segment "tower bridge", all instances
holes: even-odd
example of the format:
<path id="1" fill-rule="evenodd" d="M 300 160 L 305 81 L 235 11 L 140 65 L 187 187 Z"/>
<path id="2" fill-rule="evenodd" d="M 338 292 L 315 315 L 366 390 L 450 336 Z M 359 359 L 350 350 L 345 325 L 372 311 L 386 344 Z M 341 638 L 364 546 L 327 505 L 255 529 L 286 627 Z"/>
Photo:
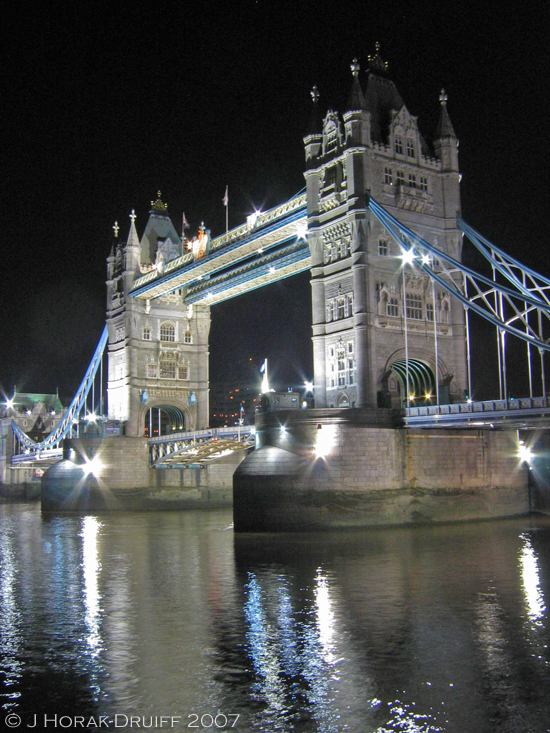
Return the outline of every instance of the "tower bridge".
<path id="1" fill-rule="evenodd" d="M 312 118 L 304 142 L 306 191 L 267 212 L 255 212 L 240 226 L 212 239 L 204 224 L 192 241 L 177 232 L 159 192 L 140 238 L 133 211 L 127 238 L 118 239 L 118 225 L 107 265 L 107 318 L 102 342 L 107 355 L 107 420 L 124 427 L 125 438 L 148 439 L 151 467 L 197 467 L 196 451 L 201 451 L 201 466 L 235 447 L 235 436 L 218 436 L 208 429 L 209 391 L 208 339 L 212 305 L 306 270 L 311 271 L 315 411 L 302 419 L 291 417 L 302 448 L 290 448 L 289 435 L 278 435 L 280 417 L 260 417 L 254 462 L 246 461 L 236 474 L 247 503 L 250 475 L 259 476 L 268 464 L 300 476 L 298 491 L 312 489 L 302 474 L 312 455 L 325 456 L 312 448 L 327 426 L 346 435 L 344 423 L 357 435 L 364 429 L 395 436 L 396 428 L 446 428 L 450 449 L 467 458 L 452 440 L 452 427 L 547 426 L 549 414 L 546 396 L 545 355 L 549 348 L 550 280 L 512 258 L 462 220 L 457 137 L 447 109 L 447 96 L 442 89 L 438 125 L 431 141 L 421 135 L 416 117 L 410 113 L 378 51 L 369 61 L 365 85 L 359 80 L 359 63 L 353 61 L 351 89 L 345 111 L 320 113 L 318 90 L 312 92 Z M 490 402 L 469 399 L 476 392 L 470 356 L 472 316 L 483 318 L 495 328 L 500 399 Z M 508 399 L 507 348 L 510 337 L 524 342 L 530 395 L 512 405 Z M 43 445 L 33 446 L 20 430 L 13 430 L 21 450 L 31 454 L 58 447 L 63 438 L 74 434 L 74 419 L 84 407 L 93 379 L 88 373 L 64 423 Z M 472 270 L 462 263 L 464 236 L 481 252 L 493 277 Z M 384 469 L 387 473 L 402 456 L 403 446 L 390 436 L 383 450 L 394 457 Z M 483 446 L 475 473 L 487 477 L 493 468 L 485 463 L 489 444 Z M 518 476 L 499 448 L 499 476 Z M 252 430 L 243 430 L 243 446 L 251 448 Z M 377 451 L 364 449 L 374 462 Z M 450 473 L 444 480 L 454 486 Z"/>

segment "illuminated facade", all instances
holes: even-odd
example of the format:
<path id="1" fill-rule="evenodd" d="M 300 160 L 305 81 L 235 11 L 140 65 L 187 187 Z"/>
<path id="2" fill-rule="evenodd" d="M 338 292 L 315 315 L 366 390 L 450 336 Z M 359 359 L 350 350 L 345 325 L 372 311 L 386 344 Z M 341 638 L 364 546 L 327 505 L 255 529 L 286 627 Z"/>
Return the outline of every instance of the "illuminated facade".
<path id="1" fill-rule="evenodd" d="M 210 306 L 187 306 L 184 302 L 184 290 L 178 289 L 151 300 L 132 298 L 129 294 L 135 279 L 152 270 L 163 271 L 164 263 L 182 254 L 182 243 L 160 197 L 153 204 L 141 240 L 138 236 L 133 211 L 129 234 L 125 245 L 116 241 L 107 260 L 107 324 L 109 333 L 108 354 L 108 418 L 126 422 L 126 434 L 131 436 L 164 434 L 172 430 L 193 430 L 208 426 L 208 339 L 210 324 Z"/>
<path id="2" fill-rule="evenodd" d="M 430 402 L 438 391 L 441 402 L 462 398 L 467 381 L 463 307 L 413 265 L 404 265 L 401 247 L 367 209 L 369 195 L 406 226 L 457 260 L 461 260 L 462 236 L 455 222 L 460 210 L 458 142 L 446 108 L 447 97 L 442 91 L 439 125 L 430 148 L 389 75 L 377 49 L 376 55 L 369 58 L 366 87 L 361 88 L 358 62 L 352 63 L 353 85 L 346 112 L 342 116 L 331 110 L 322 121 L 317 111 L 318 93 L 313 90 L 314 114 L 305 142 L 308 222 L 308 238 L 312 259 L 313 334 L 316 407 L 400 406 L 405 399 L 407 382 L 412 400 Z"/>

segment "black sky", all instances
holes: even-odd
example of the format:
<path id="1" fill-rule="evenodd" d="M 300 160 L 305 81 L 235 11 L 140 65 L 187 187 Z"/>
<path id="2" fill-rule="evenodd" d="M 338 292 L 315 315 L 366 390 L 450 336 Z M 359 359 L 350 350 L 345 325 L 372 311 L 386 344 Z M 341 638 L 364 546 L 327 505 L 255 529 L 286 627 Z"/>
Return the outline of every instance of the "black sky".
<path id="1" fill-rule="evenodd" d="M 223 194 L 227 183 L 230 194 L 230 226 L 239 225 L 254 207 L 278 205 L 303 188 L 303 137 L 310 113 L 310 88 L 319 85 L 322 109 L 343 110 L 351 85 L 350 61 L 357 55 L 364 70 L 378 40 L 396 85 L 427 138 L 432 138 L 438 121 L 440 88 L 447 89 L 449 113 L 460 142 L 463 217 L 484 235 L 531 266 L 550 276 L 546 233 L 549 204 L 547 120 L 549 59 L 547 37 L 550 18 L 546 2 L 528 14 L 519 5 L 509 8 L 470 3 L 390 2 L 270 2 L 251 0 L 218 6 L 211 2 L 152 5 L 143 10 L 130 4 L 48 5 L 34 11 L 18 4 L 4 17 L 7 43 L 4 49 L 2 242 L 3 278 L 0 383 L 5 391 L 55 391 L 70 396 L 82 377 L 104 324 L 106 258 L 112 243 L 112 223 L 118 220 L 126 237 L 130 211 L 135 207 L 140 234 L 146 222 L 150 203 L 159 188 L 178 229 L 184 210 L 193 233 L 203 219 L 215 237 L 224 230 Z M 304 275 L 212 308 L 211 368 L 213 379 L 230 371 L 232 362 L 250 356 L 259 363 L 268 356 L 282 387 L 311 375 L 309 279 Z"/>

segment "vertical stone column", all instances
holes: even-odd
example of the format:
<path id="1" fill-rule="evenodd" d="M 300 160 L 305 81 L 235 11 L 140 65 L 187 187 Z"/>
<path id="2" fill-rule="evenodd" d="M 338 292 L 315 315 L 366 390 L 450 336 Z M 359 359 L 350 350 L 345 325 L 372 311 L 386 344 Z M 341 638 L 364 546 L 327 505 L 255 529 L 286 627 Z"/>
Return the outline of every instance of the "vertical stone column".
<path id="1" fill-rule="evenodd" d="M 315 279 L 314 271 L 312 271 L 313 278 L 311 282 L 312 290 L 313 353 L 314 365 L 314 385 L 315 407 L 327 407 L 326 390 L 326 376 L 325 321 L 325 302 L 324 283 L 319 279 Z"/>

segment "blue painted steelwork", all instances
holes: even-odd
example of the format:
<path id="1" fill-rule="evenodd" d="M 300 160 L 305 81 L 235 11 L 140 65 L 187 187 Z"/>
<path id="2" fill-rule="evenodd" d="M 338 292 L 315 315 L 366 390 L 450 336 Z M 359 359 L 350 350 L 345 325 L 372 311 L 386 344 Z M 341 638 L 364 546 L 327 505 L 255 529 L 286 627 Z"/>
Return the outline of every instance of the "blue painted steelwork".
<path id="1" fill-rule="evenodd" d="M 529 314 L 536 312 L 547 321 L 550 317 L 550 304 L 545 303 L 538 290 L 533 294 L 524 288 L 513 290 L 479 274 L 427 242 L 392 216 L 371 198 L 369 202 L 369 208 L 376 217 L 401 246 L 404 252 L 412 251 L 414 258 L 414 264 L 440 285 L 467 308 L 478 314 L 501 330 L 511 334 L 544 351 L 550 351 L 550 346 L 541 332 L 537 332 L 529 321 Z M 512 317 L 505 317 L 502 306 L 498 307 L 496 293 L 512 313 Z M 511 324 L 520 321 L 523 330 Z M 487 259 L 494 265 L 492 258 Z"/>
<path id="2" fill-rule="evenodd" d="M 108 340 L 108 333 L 106 325 L 102 334 L 86 373 L 67 411 L 55 429 L 39 444 L 30 438 L 12 421 L 11 425 L 14 435 L 22 448 L 36 454 L 54 447 L 58 447 L 60 442 L 68 435 L 75 420 L 85 405 L 87 397 L 102 359 L 103 353 Z"/>
<path id="3" fill-rule="evenodd" d="M 135 287 L 130 293 L 132 297 L 144 296 L 154 288 L 168 283 L 186 273 L 189 275 L 186 285 L 199 280 L 192 272 L 203 267 L 207 262 L 209 266 L 209 276 L 222 271 L 227 267 L 227 263 L 217 264 L 219 260 L 230 252 L 237 250 L 285 227 L 291 224 L 305 219 L 305 203 L 304 205 L 270 225 L 253 230 L 249 235 L 239 238 L 236 242 L 224 246 L 207 257 L 190 263 L 163 275 L 159 274 L 152 280 L 141 286 Z M 276 247 L 295 238 L 295 234 L 280 239 L 272 244 L 265 244 L 265 249 Z M 236 256 L 231 262 L 231 266 L 250 257 L 250 253 L 246 253 L 240 257 Z M 180 282 L 172 288 L 168 287 L 162 289 L 164 295 L 183 286 Z"/>
<path id="4" fill-rule="evenodd" d="M 295 270 L 279 278 L 275 277 L 270 278 L 270 284 L 279 280 L 310 268 L 307 261 L 310 256 L 309 246 L 305 241 L 302 246 L 284 248 L 276 252 L 273 257 L 267 256 L 257 263 L 250 263 L 250 268 L 236 268 L 237 270 L 246 269 L 243 274 L 234 274 L 233 269 L 218 278 L 209 281 L 195 291 L 191 290 L 185 298 L 185 303 L 195 303 L 204 301 L 211 295 L 223 293 L 243 283 L 253 283 L 270 272 L 270 268 L 276 265 L 276 272 L 281 271 L 286 267 L 301 262 L 305 263 L 301 270 Z M 261 287 L 263 283 L 251 286 L 248 291 Z M 220 284 L 215 284 L 217 279 Z M 233 297 L 241 293 L 236 293 Z"/>
<path id="5" fill-rule="evenodd" d="M 545 307 L 550 306 L 550 299 L 546 293 L 550 288 L 550 280 L 544 276 L 524 265 L 497 247 L 470 226 L 463 219 L 458 218 L 457 222 L 460 229 L 483 255 L 498 271 L 524 294 L 530 297 L 540 296 L 541 304 Z M 527 281 L 531 281 L 531 287 L 526 287 Z M 516 271 L 521 274 L 521 278 L 517 278 Z"/>

